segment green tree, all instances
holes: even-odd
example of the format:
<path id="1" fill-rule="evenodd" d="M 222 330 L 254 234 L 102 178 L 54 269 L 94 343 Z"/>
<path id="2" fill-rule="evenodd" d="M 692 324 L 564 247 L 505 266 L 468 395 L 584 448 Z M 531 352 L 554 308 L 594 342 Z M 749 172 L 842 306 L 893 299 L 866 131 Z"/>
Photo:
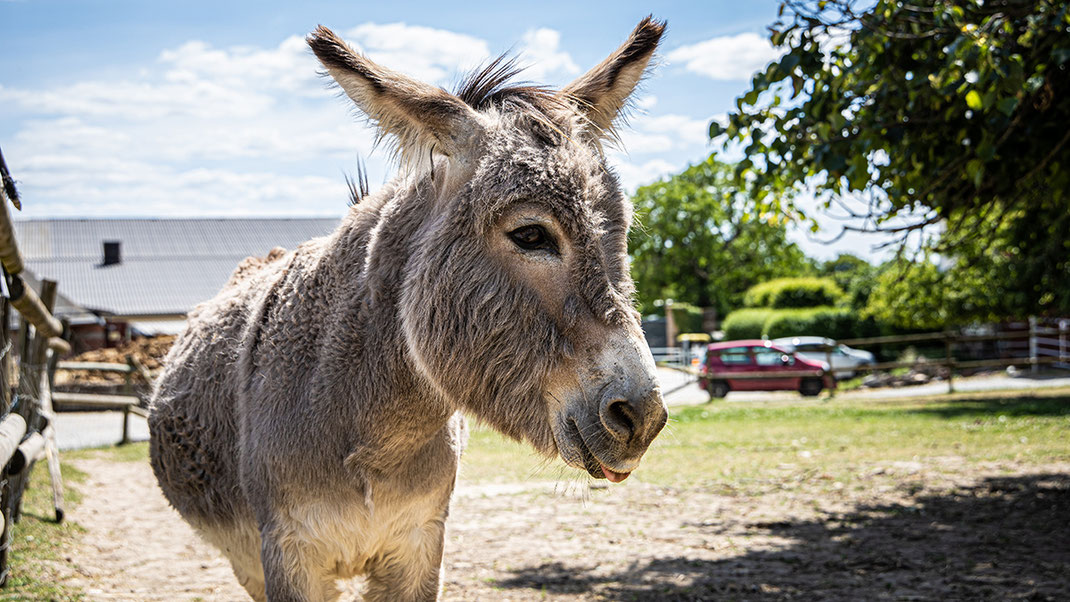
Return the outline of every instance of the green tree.
<path id="1" fill-rule="evenodd" d="M 819 275 L 832 278 L 847 295 L 846 302 L 852 309 L 860 310 L 866 306 L 879 270 L 867 261 L 854 255 L 846 253 L 842 253 L 833 259 L 821 263 L 818 270 Z"/>
<path id="2" fill-rule="evenodd" d="M 816 191 L 827 207 L 837 204 L 859 220 L 847 229 L 891 231 L 903 237 L 937 223 L 945 234 L 920 239 L 957 264 L 1009 268 L 1018 273 L 1001 281 L 1010 297 L 1022 303 L 1009 311 L 1070 312 L 1065 239 L 1051 238 L 1065 231 L 1070 201 L 1070 3 L 1059 0 L 821 0 L 785 0 L 770 39 L 786 53 L 755 77 L 725 125 L 711 123 L 710 136 L 744 144 L 747 158 L 736 166 L 737 182 L 746 182 L 759 204 L 757 209 L 799 216 L 794 198 Z M 968 274 L 969 270 L 950 270 L 943 277 Z"/>
<path id="3" fill-rule="evenodd" d="M 732 167 L 711 158 L 672 177 L 641 188 L 635 193 L 636 222 L 630 234 L 632 269 L 642 305 L 649 310 L 657 299 L 670 298 L 702 307 L 715 307 L 720 315 L 740 305 L 743 292 L 753 285 L 776 277 L 812 274 L 814 267 L 797 245 L 788 240 L 786 220 L 777 214 L 756 212 L 749 196 L 739 193 L 732 179 Z"/>
<path id="4" fill-rule="evenodd" d="M 1027 213 L 1020 210 L 997 221 L 992 218 L 977 217 L 955 232 L 945 233 L 956 252 L 941 259 L 939 268 L 928 256 L 914 262 L 890 262 L 877 280 L 866 311 L 870 316 L 899 328 L 912 329 L 942 328 L 978 321 L 994 321 L 1010 316 L 1021 317 L 1023 308 L 1041 313 L 1063 313 L 1070 307 L 1070 213 L 1040 206 Z"/>

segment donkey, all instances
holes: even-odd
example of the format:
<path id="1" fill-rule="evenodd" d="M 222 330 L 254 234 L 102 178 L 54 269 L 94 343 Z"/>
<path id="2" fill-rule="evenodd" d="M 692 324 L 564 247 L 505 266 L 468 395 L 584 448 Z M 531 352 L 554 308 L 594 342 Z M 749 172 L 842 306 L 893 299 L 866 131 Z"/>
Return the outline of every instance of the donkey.
<path id="1" fill-rule="evenodd" d="M 519 71 L 502 58 L 468 77 L 455 95 L 371 63 L 321 25 L 306 41 L 336 84 L 377 127 L 381 136 L 395 139 L 403 170 L 381 190 L 355 204 L 333 234 L 241 263 L 219 294 L 190 313 L 186 330 L 175 342 L 154 392 L 150 425 L 152 468 L 167 499 L 196 530 L 230 559 L 237 578 L 256 601 L 337 600 L 336 580 L 364 575 L 367 600 L 437 600 L 447 513 L 467 433 L 463 413 L 595 477 L 620 482 L 632 472 L 668 417 L 635 309 L 625 243 L 633 212 L 601 153 L 601 146 L 647 68 L 665 27 L 647 16 L 609 58 L 560 91 L 508 83 Z"/>

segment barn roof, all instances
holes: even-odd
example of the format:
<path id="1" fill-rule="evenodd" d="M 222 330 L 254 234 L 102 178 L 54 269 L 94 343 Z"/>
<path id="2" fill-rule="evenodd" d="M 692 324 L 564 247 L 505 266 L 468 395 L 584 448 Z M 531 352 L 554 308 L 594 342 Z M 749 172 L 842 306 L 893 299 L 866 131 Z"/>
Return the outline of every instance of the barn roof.
<path id="1" fill-rule="evenodd" d="M 27 269 L 39 278 L 57 281 L 60 293 L 79 306 L 95 312 L 120 316 L 148 316 L 186 313 L 198 303 L 215 296 L 239 262 L 247 256 L 264 256 L 274 247 L 294 248 L 303 241 L 330 233 L 339 223 L 339 218 L 220 218 L 216 219 L 40 219 L 15 221 L 16 235 Z M 119 263 L 104 265 L 104 242 L 119 242 Z"/>

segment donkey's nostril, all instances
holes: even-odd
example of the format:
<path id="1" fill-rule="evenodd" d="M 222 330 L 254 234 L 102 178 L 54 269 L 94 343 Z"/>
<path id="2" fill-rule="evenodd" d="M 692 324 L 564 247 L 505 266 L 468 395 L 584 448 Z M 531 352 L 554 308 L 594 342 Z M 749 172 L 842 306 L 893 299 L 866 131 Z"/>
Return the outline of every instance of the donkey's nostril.
<path id="1" fill-rule="evenodd" d="M 634 410 L 626 400 L 620 399 L 612 401 L 607 405 L 603 414 L 603 421 L 608 430 L 624 439 L 630 438 L 635 431 L 637 418 Z"/>

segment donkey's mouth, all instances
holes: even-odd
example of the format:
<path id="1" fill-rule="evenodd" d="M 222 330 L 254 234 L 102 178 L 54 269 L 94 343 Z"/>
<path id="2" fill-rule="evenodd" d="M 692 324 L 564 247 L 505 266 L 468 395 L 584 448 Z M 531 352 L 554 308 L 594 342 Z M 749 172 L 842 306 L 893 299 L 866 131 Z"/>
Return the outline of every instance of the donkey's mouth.
<path id="1" fill-rule="evenodd" d="M 582 437 L 580 429 L 575 419 L 568 419 L 568 433 L 570 442 L 578 449 L 583 468 L 593 477 L 599 479 L 607 479 L 614 483 L 622 482 L 630 475 L 630 471 L 626 472 L 616 472 L 609 468 L 598 459 Z"/>

